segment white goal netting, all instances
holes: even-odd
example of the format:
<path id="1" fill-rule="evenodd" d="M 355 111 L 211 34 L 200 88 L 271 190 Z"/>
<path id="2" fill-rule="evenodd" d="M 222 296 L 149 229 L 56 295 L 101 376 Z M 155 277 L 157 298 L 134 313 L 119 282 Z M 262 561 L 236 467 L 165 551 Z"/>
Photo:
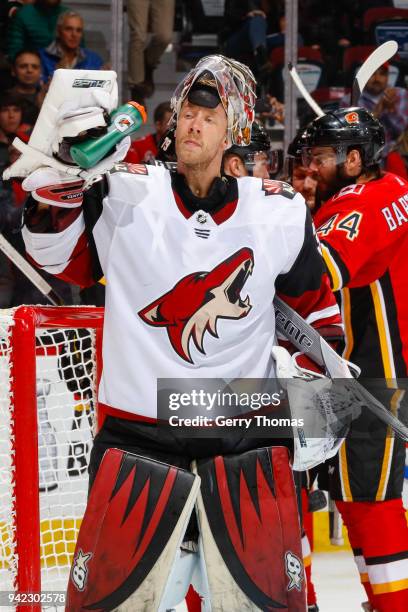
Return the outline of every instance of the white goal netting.
<path id="1" fill-rule="evenodd" d="M 40 559 L 28 561 L 41 565 L 41 590 L 46 591 L 65 591 L 69 574 L 70 564 L 86 502 L 88 481 L 87 469 L 94 425 L 96 376 L 95 329 L 82 327 L 80 318 L 76 327 L 63 327 L 71 322 L 69 316 L 61 327 L 43 328 L 39 325 L 35 330 L 35 379 L 29 376 L 30 356 L 27 351 L 27 369 L 20 362 L 17 369 L 14 361 L 16 348 L 15 323 L 16 311 L 3 311 L 0 315 L 0 591 L 21 590 L 19 575 L 22 569 L 18 546 L 25 546 L 20 540 L 20 521 L 25 521 L 31 511 L 29 503 L 16 497 L 15 483 L 25 476 L 20 474 L 21 461 L 30 462 L 36 461 L 25 448 L 25 441 L 31 432 L 26 430 L 16 443 L 15 428 L 17 419 L 25 419 L 29 407 L 19 400 L 16 391 L 20 385 L 29 385 L 30 396 L 35 395 L 36 400 L 38 463 L 38 495 L 40 512 L 38 530 L 40 541 Z M 30 383 L 30 379 L 36 381 L 35 385 Z M 15 460 L 19 452 L 19 461 Z"/>

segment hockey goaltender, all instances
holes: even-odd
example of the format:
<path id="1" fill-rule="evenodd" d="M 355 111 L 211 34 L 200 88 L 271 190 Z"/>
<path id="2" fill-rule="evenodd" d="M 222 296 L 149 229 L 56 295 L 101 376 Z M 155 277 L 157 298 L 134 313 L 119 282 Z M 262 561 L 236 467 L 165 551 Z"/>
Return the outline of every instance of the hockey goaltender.
<path id="1" fill-rule="evenodd" d="M 270 445 L 270 440 L 239 437 L 177 439 L 157 425 L 156 388 L 157 378 L 269 378 L 275 376 L 275 322 L 272 302 L 276 292 L 327 337 L 341 335 L 341 320 L 315 240 L 310 216 L 303 200 L 288 184 L 252 177 L 237 179 L 221 175 L 223 152 L 232 144 L 245 145 L 250 142 L 255 100 L 255 81 L 248 67 L 220 55 L 204 57 L 176 88 L 172 103 L 178 165 L 173 173 L 162 166 L 115 164 L 85 186 L 72 176 L 43 166 L 30 175 L 23 184 L 31 194 L 26 210 L 23 233 L 28 255 L 41 268 L 84 287 L 95 281 L 95 253 L 107 283 L 103 347 L 103 372 L 99 390 L 99 405 L 106 418 L 94 441 L 90 466 L 90 494 L 76 549 L 69 582 L 67 611 L 97 610 L 168 611 L 182 601 L 191 583 L 203 599 L 204 609 L 236 611 L 276 609 L 304 612 L 306 604 L 298 514 L 288 447 Z M 91 89 L 75 112 L 87 116 L 94 105 Z M 76 192 L 75 207 L 61 206 L 62 194 Z"/>

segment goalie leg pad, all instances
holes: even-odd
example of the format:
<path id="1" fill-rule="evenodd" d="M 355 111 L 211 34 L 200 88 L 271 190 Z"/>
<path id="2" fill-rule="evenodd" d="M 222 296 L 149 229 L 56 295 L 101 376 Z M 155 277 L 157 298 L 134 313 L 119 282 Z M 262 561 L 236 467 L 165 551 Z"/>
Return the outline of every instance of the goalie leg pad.
<path id="1" fill-rule="evenodd" d="M 158 610 L 182 538 L 192 511 L 199 487 L 199 478 L 190 472 L 176 467 L 116 449 L 108 449 L 105 454 L 92 487 L 77 543 L 68 586 L 66 611 L 73 612 L 92 610 L 103 612 L 116 609 L 137 612 Z"/>
<path id="2" fill-rule="evenodd" d="M 222 456 L 198 461 L 196 470 L 201 479 L 201 489 L 197 499 L 198 517 L 201 535 L 200 542 L 205 563 L 211 601 L 211 612 L 238 610 L 283 610 L 293 612 L 303 612 L 306 608 L 305 588 L 298 509 L 288 450 L 282 447 L 254 449 L 241 455 Z"/>

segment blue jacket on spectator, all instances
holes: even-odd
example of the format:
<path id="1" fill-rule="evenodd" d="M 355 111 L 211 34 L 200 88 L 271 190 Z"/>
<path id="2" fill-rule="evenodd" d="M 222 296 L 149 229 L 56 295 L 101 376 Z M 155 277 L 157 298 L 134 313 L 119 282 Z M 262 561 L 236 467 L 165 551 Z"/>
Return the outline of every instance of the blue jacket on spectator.
<path id="1" fill-rule="evenodd" d="M 42 66 L 42 78 L 43 82 L 47 82 L 52 77 L 54 72 L 57 68 L 82 69 L 101 69 L 103 62 L 102 58 L 97 53 L 85 48 L 80 47 L 75 61 L 69 65 L 66 64 L 58 66 L 61 60 L 63 55 L 57 41 L 53 41 L 48 47 L 39 50 Z"/>

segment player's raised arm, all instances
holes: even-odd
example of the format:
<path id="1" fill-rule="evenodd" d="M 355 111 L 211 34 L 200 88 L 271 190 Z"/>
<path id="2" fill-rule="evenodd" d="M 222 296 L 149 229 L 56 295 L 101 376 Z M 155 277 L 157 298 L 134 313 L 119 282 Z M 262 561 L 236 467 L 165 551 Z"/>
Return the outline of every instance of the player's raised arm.
<path id="1" fill-rule="evenodd" d="M 13 143 L 23 154 L 5 172 L 5 178 L 24 176 L 23 188 L 31 194 L 26 206 L 23 234 L 28 256 L 41 268 L 70 282 L 84 286 L 94 283 L 101 270 L 91 231 L 103 212 L 102 201 L 109 191 L 109 182 L 103 175 L 124 158 L 130 141 L 128 135 L 140 126 L 146 118 L 143 107 L 129 103 L 116 110 L 117 98 L 116 75 L 113 71 L 92 71 L 58 70 L 55 74 L 29 142 L 25 144 L 18 139 Z M 108 211 L 103 221 L 103 239 L 102 253 L 109 248 L 109 237 L 122 209 L 118 206 Z M 133 189 L 133 203 L 143 197 L 144 191 L 142 186 L 138 195 L 137 186 Z"/>

